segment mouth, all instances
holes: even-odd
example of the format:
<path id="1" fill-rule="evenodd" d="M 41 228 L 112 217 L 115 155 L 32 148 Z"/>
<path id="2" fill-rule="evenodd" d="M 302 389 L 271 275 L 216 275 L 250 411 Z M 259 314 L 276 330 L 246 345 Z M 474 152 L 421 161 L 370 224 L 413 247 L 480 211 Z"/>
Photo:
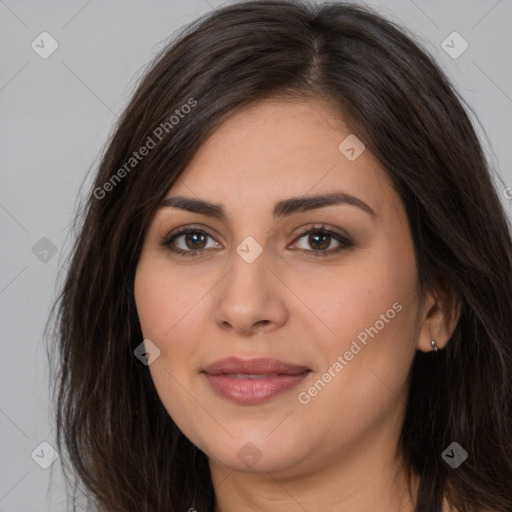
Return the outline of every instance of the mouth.
<path id="1" fill-rule="evenodd" d="M 239 404 L 255 404 L 262 403 L 296 386 L 308 376 L 311 370 L 304 366 L 288 363 L 274 359 L 266 358 L 260 358 L 245 360 L 233 357 L 217 361 L 205 367 L 202 372 L 213 391 L 222 397 Z"/>

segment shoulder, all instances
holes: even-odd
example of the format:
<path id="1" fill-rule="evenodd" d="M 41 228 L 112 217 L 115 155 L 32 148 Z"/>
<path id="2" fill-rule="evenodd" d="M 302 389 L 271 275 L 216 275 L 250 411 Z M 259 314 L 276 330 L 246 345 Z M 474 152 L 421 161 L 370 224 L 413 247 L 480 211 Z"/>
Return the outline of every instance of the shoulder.
<path id="1" fill-rule="evenodd" d="M 442 512 L 459 512 L 458 510 L 453 507 L 450 506 L 446 498 L 443 498 L 442 507 Z"/>

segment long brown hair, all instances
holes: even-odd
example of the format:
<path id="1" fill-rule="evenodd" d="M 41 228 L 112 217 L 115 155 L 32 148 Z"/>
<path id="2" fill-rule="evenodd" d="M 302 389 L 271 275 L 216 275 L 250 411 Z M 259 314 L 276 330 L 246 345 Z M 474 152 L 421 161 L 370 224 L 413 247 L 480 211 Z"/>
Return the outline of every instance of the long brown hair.
<path id="1" fill-rule="evenodd" d="M 320 98 L 328 102 L 382 164 L 405 205 L 416 252 L 420 292 L 444 286 L 462 313 L 446 349 L 434 354 L 417 353 L 413 363 L 410 394 L 399 447 L 407 470 L 420 476 L 416 511 L 440 512 L 443 495 L 461 512 L 512 511 L 512 338 L 512 244 L 510 226 L 495 189 L 481 146 L 460 98 L 431 57 L 406 32 L 367 8 L 339 2 L 314 6 L 298 1 L 271 0 L 240 3 L 209 13 L 184 29 L 151 63 L 106 145 L 91 192 L 77 213 L 76 240 L 62 290 L 52 312 L 55 317 L 50 354 L 59 452 L 69 460 L 68 472 L 98 510 L 112 512 L 213 511 L 215 499 L 207 457 L 182 434 L 159 400 L 147 367 L 133 353 L 143 339 L 134 301 L 134 276 L 145 232 L 159 203 L 209 134 L 234 110 L 263 98 Z M 470 454 L 455 471 L 442 459 L 441 452 L 455 440 Z M 144 145 L 148 150 L 139 158 L 133 157 Z"/>

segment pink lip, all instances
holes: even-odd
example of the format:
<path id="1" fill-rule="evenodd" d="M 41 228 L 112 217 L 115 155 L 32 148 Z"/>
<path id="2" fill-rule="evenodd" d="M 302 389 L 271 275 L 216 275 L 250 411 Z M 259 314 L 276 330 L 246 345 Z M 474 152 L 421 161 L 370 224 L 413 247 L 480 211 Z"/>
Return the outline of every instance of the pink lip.
<path id="1" fill-rule="evenodd" d="M 205 367 L 203 371 L 207 380 L 214 391 L 223 397 L 242 404 L 254 404 L 263 402 L 295 386 L 309 374 L 310 370 L 303 366 L 292 364 L 269 358 L 259 358 L 244 360 L 234 357 L 219 360 Z M 254 377 L 258 375 L 269 375 L 266 377 Z"/>

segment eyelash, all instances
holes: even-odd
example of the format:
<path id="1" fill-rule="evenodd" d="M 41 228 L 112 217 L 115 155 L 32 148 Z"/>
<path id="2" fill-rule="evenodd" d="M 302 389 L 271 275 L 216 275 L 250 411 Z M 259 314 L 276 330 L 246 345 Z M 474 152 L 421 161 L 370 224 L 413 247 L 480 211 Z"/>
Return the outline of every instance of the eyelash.
<path id="1" fill-rule="evenodd" d="M 325 257 L 335 254 L 352 247 L 353 243 L 349 238 L 331 230 L 327 229 L 324 225 L 315 226 L 301 233 L 295 238 L 294 242 L 309 234 L 318 234 L 329 235 L 341 244 L 337 248 L 328 250 L 316 250 L 296 249 L 299 251 L 315 257 Z M 205 252 L 205 249 L 197 250 L 186 250 L 171 248 L 171 244 L 180 236 L 191 233 L 200 233 L 213 238 L 206 230 L 189 226 L 171 235 L 167 235 L 161 239 L 160 244 L 168 250 L 174 253 L 189 257 L 195 256 L 202 252 Z"/>

